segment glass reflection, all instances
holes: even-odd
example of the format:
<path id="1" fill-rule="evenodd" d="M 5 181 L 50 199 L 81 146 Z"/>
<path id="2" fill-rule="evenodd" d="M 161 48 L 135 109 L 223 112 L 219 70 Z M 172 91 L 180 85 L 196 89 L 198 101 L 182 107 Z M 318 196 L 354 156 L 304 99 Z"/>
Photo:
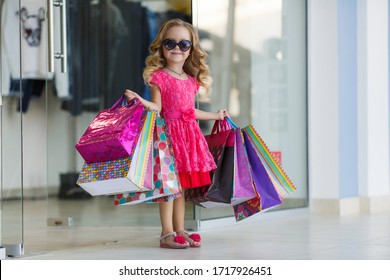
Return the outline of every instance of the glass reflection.
<path id="1" fill-rule="evenodd" d="M 194 2 L 194 24 L 198 27 L 202 40 L 202 45 L 209 55 L 209 63 L 213 80 L 212 94 L 206 98 L 200 98 L 200 106 L 210 106 L 212 112 L 222 105 L 227 107 L 234 122 L 242 127 L 251 123 L 261 135 L 297 187 L 297 191 L 286 199 L 279 208 L 299 207 L 307 205 L 307 146 L 306 115 L 306 1 L 300 0 L 288 1 L 284 0 L 239 0 L 211 1 L 199 0 Z M 217 209 L 201 209 L 202 219 L 233 215 L 233 211 L 228 207 Z M 212 124 L 203 122 L 202 126 L 206 134 L 210 132 Z"/>

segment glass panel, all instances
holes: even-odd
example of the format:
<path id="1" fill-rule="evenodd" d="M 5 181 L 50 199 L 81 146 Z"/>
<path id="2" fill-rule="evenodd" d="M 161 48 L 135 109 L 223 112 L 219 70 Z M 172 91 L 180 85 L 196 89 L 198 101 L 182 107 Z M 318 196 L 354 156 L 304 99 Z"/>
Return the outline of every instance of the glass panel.
<path id="1" fill-rule="evenodd" d="M 215 111 L 223 107 L 228 108 L 233 121 L 242 127 L 252 123 L 269 147 L 281 161 L 283 168 L 297 187 L 297 191 L 286 199 L 283 204 L 275 209 L 307 206 L 307 158 L 306 57 L 306 0 L 230 0 L 218 1 L 196 0 L 194 4 L 194 24 L 198 27 L 202 45 L 209 55 L 209 64 L 213 80 L 213 86 L 209 101 L 199 103 L 208 110 Z M 230 207 L 211 209 L 200 209 L 202 219 L 230 216 L 234 213 Z M 212 122 L 202 123 L 205 134 L 210 133 Z"/>
<path id="2" fill-rule="evenodd" d="M 143 81 L 142 75 L 145 59 L 148 54 L 148 47 L 163 21 L 173 17 L 179 17 L 187 21 L 191 21 L 191 1 L 168 1 L 164 0 L 140 1 L 115 0 L 111 1 L 94 0 L 88 1 L 68 0 L 67 19 L 68 72 L 64 78 L 65 84 L 54 83 L 53 87 L 55 94 L 48 94 L 47 103 L 47 120 L 48 138 L 47 142 L 48 166 L 48 225 L 63 225 L 114 226 L 126 226 L 136 224 L 159 225 L 158 205 L 114 206 L 114 196 L 102 196 L 92 197 L 75 184 L 84 162 L 74 146 L 100 110 L 111 107 L 128 87 L 150 100 L 150 94 Z M 190 215 L 193 207 L 190 207 L 188 215 Z M 58 48 L 57 41 L 54 46 Z"/>
<path id="3" fill-rule="evenodd" d="M 6 247 L 7 254 L 18 255 L 22 253 L 24 239 L 23 232 L 23 167 L 23 161 L 24 155 L 22 150 L 23 144 L 23 135 L 22 131 L 24 118 L 20 109 L 22 105 L 21 93 L 26 91 L 26 86 L 22 79 L 24 74 L 21 70 L 20 50 L 24 44 L 19 31 L 19 1 L 15 0 L 9 0 L 5 1 L 1 0 L 0 5 L 2 12 L 0 17 L 1 27 L 1 59 L 1 75 L 0 79 L 1 91 L 0 102 L 1 118 L 0 123 L 1 143 L 1 171 L 0 175 L 1 181 L 1 244 Z"/>

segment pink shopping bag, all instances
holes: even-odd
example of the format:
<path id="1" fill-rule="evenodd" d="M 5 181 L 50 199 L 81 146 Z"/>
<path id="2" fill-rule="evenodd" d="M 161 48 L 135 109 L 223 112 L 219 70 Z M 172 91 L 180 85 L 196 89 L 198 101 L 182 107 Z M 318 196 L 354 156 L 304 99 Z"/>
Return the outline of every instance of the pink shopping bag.
<path id="1" fill-rule="evenodd" d="M 148 176 L 147 172 L 151 173 L 151 169 L 150 165 L 152 164 L 151 157 L 154 125 L 156 116 L 156 112 L 148 112 L 145 119 L 133 156 L 108 161 L 91 163 L 85 163 L 80 173 L 77 184 L 93 196 L 113 194 L 127 192 L 147 191 L 153 188 L 152 176 Z"/>
<path id="2" fill-rule="evenodd" d="M 86 163 L 102 162 L 131 156 L 137 142 L 140 133 L 140 129 L 146 113 L 143 105 L 139 102 L 135 100 L 124 106 L 121 105 L 124 99 L 123 95 L 111 108 L 102 110 L 95 118 L 81 137 L 76 144 L 75 147 Z"/>

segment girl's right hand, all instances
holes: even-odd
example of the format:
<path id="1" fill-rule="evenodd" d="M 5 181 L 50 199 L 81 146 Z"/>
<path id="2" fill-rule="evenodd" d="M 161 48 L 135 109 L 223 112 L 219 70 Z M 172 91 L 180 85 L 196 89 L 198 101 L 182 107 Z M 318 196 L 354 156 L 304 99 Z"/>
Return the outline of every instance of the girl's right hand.
<path id="1" fill-rule="evenodd" d="M 151 108 L 152 102 L 148 101 L 140 96 L 135 92 L 128 89 L 126 89 L 124 95 L 127 101 L 128 102 L 129 102 L 135 98 L 148 110 L 150 110 Z M 155 109 L 153 109 L 153 110 L 157 110 Z"/>
<path id="2" fill-rule="evenodd" d="M 142 104 L 142 97 L 141 97 L 135 92 L 128 89 L 126 89 L 124 95 L 126 99 L 128 102 L 134 99 L 135 98 L 139 99 L 141 102 Z"/>

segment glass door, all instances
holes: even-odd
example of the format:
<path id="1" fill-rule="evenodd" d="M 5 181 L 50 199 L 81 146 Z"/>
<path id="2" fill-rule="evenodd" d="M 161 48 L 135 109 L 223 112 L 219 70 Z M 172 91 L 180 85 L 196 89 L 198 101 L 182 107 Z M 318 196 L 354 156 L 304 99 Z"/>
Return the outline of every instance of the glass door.
<path id="1" fill-rule="evenodd" d="M 150 43 L 165 20 L 175 17 L 191 22 L 198 28 L 203 48 L 208 52 L 213 84 L 211 96 L 200 100 L 199 107 L 211 111 L 227 106 L 234 121 L 239 125 L 254 124 L 275 154 L 280 156 L 284 168 L 299 189 L 281 207 L 298 207 L 307 205 L 306 58 L 306 1 L 236 0 L 215 1 L 121 0 L 69 0 L 63 1 L 41 0 L 1 0 L 1 97 L 0 101 L 1 155 L 0 167 L 1 191 L 1 245 L 9 247 L 8 254 L 14 255 L 23 254 L 25 226 L 23 216 L 26 201 L 40 199 L 46 208 L 45 226 L 129 226 L 138 225 L 159 226 L 158 205 L 114 206 L 114 196 L 93 197 L 75 184 L 84 162 L 75 148 L 75 144 L 100 110 L 111 107 L 128 87 L 150 99 L 150 94 L 142 79 L 142 72 Z M 186 218 L 190 228 L 196 228 L 201 220 L 234 215 L 231 208 L 201 209 L 188 204 Z M 205 134 L 209 133 L 211 123 L 200 123 Z"/>
<path id="2" fill-rule="evenodd" d="M 1 51 L 0 86 L 1 90 L 0 103 L 0 158 L 1 202 L 1 244 L 4 255 L 13 256 L 18 256 L 24 254 L 24 221 L 23 217 L 24 211 L 24 175 L 25 170 L 24 161 L 26 155 L 23 150 L 24 141 L 26 140 L 26 134 L 25 119 L 23 115 L 25 97 L 28 91 L 29 83 L 25 78 L 26 74 L 23 70 L 23 65 L 22 61 L 25 51 L 29 44 L 34 44 L 38 43 L 33 36 L 22 32 L 20 19 L 27 19 L 28 10 L 20 8 L 23 6 L 23 1 L 7 0 L 0 0 L 1 13 L 0 17 L 1 27 L 0 35 Z M 30 31 L 39 32 L 31 27 Z"/>

